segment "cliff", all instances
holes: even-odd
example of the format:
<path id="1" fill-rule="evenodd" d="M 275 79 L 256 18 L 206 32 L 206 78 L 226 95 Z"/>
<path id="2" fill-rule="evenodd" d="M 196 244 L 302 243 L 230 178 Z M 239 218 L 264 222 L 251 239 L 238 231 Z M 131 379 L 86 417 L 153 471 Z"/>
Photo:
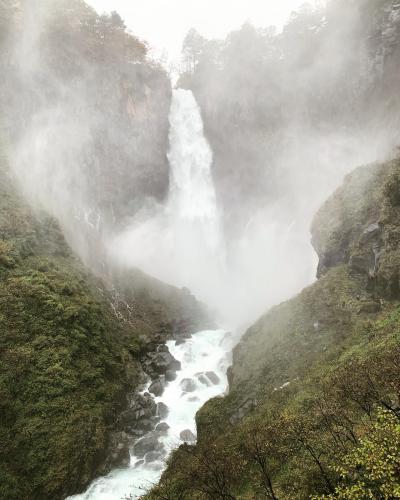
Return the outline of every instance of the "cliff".
<path id="1" fill-rule="evenodd" d="M 281 33 L 272 27 L 258 29 L 247 23 L 223 40 L 207 40 L 198 35 L 187 36 L 185 48 L 188 64 L 180 82 L 182 86 L 191 88 L 201 107 L 206 134 L 214 153 L 213 173 L 219 200 L 224 212 L 226 232 L 230 235 L 241 234 L 257 209 L 279 205 L 278 215 L 288 226 L 300 214 L 296 221 L 309 220 L 336 184 L 356 165 L 366 163 L 379 154 L 384 158 L 398 143 L 398 127 L 400 116 L 398 63 L 400 47 L 400 6 L 397 0 L 355 0 L 345 4 L 342 0 L 330 0 L 321 7 L 303 6 L 293 13 Z"/>
<path id="2" fill-rule="evenodd" d="M 2 33 L 0 41 L 0 101 L 2 109 L 1 127 L 7 135 L 11 146 L 9 160 L 12 168 L 18 175 L 26 195 L 42 206 L 59 220 L 69 242 L 88 264 L 100 266 L 105 262 L 102 250 L 104 241 L 129 224 L 139 210 L 151 204 L 163 202 L 169 187 L 169 167 L 167 158 L 171 85 L 167 74 L 160 65 L 148 57 L 147 44 L 127 32 L 124 22 L 117 13 L 100 16 L 82 0 L 30 2 L 6 0 L 0 6 Z"/>
<path id="3" fill-rule="evenodd" d="M 175 289 L 137 271 L 110 267 L 102 280 L 91 273 L 67 244 L 57 221 L 42 210 L 32 208 L 21 195 L 15 175 L 9 167 L 3 146 L 0 150 L 0 438 L 0 484 L 0 499 L 60 499 L 83 490 L 93 478 L 127 462 L 131 443 L 137 426 L 134 395 L 144 382 L 144 371 L 149 372 L 144 360 L 169 338 L 181 334 L 189 334 L 207 323 L 205 311 L 187 291 Z"/>
<path id="4" fill-rule="evenodd" d="M 273 308 L 248 330 L 234 351 L 232 366 L 229 373 L 230 387 L 228 396 L 210 401 L 197 415 L 199 439 L 197 446 L 181 446 L 172 458 L 159 487 L 152 492 L 155 499 L 169 493 L 171 498 L 214 498 L 388 498 L 397 496 L 400 488 L 399 477 L 400 440 L 398 423 L 400 382 L 399 355 L 399 265 L 400 247 L 399 212 L 400 160 L 359 168 L 346 178 L 342 187 L 338 189 L 317 213 L 312 228 L 314 246 L 320 257 L 319 280 L 292 299 Z"/>

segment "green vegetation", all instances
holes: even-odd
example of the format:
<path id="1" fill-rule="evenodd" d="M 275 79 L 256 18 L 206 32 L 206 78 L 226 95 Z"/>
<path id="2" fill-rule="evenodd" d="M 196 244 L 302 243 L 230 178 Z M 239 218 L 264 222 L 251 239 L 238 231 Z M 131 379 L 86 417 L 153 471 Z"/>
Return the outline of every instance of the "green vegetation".
<path id="1" fill-rule="evenodd" d="M 181 446 L 173 456 L 159 486 L 152 491 L 148 498 L 189 499 L 307 499 L 311 498 L 374 499 L 398 498 L 400 485 L 400 295 L 396 286 L 400 240 L 397 196 L 400 160 L 381 165 L 375 165 L 356 170 L 317 214 L 313 229 L 314 243 L 321 255 L 320 279 L 294 298 L 274 308 L 250 328 L 235 350 L 228 396 L 210 401 L 197 414 L 199 441 L 196 446 Z M 371 267 L 371 253 L 378 256 Z"/>
<path id="2" fill-rule="evenodd" d="M 163 284 L 137 271 L 112 270 L 107 277 L 108 286 L 88 272 L 67 246 L 58 224 L 46 214 L 32 210 L 17 192 L 4 158 L 0 158 L 0 464 L 0 498 L 5 500 L 38 499 L 58 499 L 79 491 L 95 476 L 106 471 L 102 468 L 106 457 L 109 435 L 119 413 L 126 405 L 126 394 L 136 388 L 140 371 L 139 355 L 151 341 L 161 342 L 176 329 L 195 328 L 195 323 L 205 318 L 192 295 Z"/>
<path id="3" fill-rule="evenodd" d="M 130 355 L 122 344 L 122 329 L 111 309 L 104 289 L 82 266 L 67 247 L 57 223 L 44 214 L 34 213 L 16 193 L 2 158 L 0 168 L 0 372 L 0 461 L 2 465 L 0 475 L 0 497 L 6 499 L 37 498 L 60 498 L 75 491 L 89 480 L 100 466 L 107 443 L 107 431 L 123 401 L 124 392 L 135 380 L 129 380 L 125 368 Z"/>

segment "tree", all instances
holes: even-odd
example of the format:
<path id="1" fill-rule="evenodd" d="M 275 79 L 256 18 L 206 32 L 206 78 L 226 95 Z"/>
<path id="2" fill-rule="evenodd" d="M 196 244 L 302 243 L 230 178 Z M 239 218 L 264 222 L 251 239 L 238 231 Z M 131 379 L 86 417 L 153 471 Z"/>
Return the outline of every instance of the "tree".
<path id="1" fill-rule="evenodd" d="M 278 447 L 281 441 L 277 435 L 279 431 L 279 425 L 275 420 L 271 423 L 261 427 L 257 422 L 250 426 L 240 440 L 241 444 L 240 448 L 243 455 L 249 465 L 255 465 L 259 475 L 260 485 L 266 494 L 266 498 L 273 500 L 278 500 L 278 498 L 273 483 L 273 477 L 280 465 L 279 456 L 280 455 Z"/>
<path id="2" fill-rule="evenodd" d="M 185 72 L 193 73 L 195 69 L 204 48 L 206 41 L 193 27 L 187 34 L 183 42 L 182 50 L 185 69 Z"/>
<path id="3" fill-rule="evenodd" d="M 342 465 L 335 468 L 341 477 L 341 483 L 332 495 L 319 497 L 321 499 L 348 499 L 355 500 L 400 498 L 400 423 L 394 414 L 389 410 L 380 409 L 377 416 L 377 420 L 368 434 L 360 440 L 360 444 L 349 453 L 345 458 Z"/>

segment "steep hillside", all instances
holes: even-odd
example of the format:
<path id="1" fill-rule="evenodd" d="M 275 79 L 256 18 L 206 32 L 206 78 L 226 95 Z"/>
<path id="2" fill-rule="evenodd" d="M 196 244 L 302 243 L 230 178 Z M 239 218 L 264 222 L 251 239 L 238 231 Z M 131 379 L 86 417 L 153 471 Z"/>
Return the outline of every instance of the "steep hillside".
<path id="1" fill-rule="evenodd" d="M 122 411 L 131 406 L 133 393 L 143 381 L 141 361 L 145 355 L 174 334 L 189 333 L 198 328 L 205 318 L 202 308 L 188 292 L 178 290 L 147 277 L 138 271 L 131 272 L 121 269 L 110 270 L 106 282 L 99 280 L 88 271 L 68 246 L 57 222 L 45 213 L 31 209 L 15 189 L 15 181 L 4 157 L 0 157 L 0 464 L 0 498 L 5 500 L 18 499 L 59 499 L 82 490 L 93 477 L 106 472 L 113 466 L 126 464 L 129 442 L 132 438 L 117 420 Z M 126 419 L 126 427 L 135 428 L 134 416 Z"/>
<path id="2" fill-rule="evenodd" d="M 397 498 L 400 493 L 400 336 L 400 291 L 399 284 L 400 254 L 400 160 L 360 168 L 347 177 L 342 187 L 329 199 L 316 216 L 313 226 L 313 241 L 320 258 L 319 280 L 292 299 L 272 309 L 249 329 L 234 351 L 233 364 L 229 374 L 230 391 L 228 396 L 210 401 L 197 415 L 199 441 L 196 446 L 181 446 L 172 458 L 160 485 L 149 497 L 156 498 L 208 499 L 213 498 L 270 498 L 274 499 L 343 498 Z"/>
<path id="3" fill-rule="evenodd" d="M 147 57 L 147 44 L 127 32 L 124 22 L 117 13 L 100 16 L 82 0 L 46 0 L 34 3 L 14 0 L 2 0 L 0 7 L 1 36 L 0 41 L 0 101 L 2 109 L 2 127 L 7 130 L 12 146 L 10 161 L 27 193 L 59 219 L 70 242 L 88 262 L 102 259 L 101 240 L 124 227 L 139 210 L 150 203 L 163 201 L 168 191 L 169 169 L 167 158 L 171 86 L 168 76 L 162 67 Z"/>

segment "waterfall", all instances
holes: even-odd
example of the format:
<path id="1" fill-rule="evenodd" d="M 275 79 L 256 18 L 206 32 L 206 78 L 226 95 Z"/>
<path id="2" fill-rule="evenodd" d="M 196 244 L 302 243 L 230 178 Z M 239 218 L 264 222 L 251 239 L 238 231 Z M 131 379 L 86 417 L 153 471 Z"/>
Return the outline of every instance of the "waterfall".
<path id="1" fill-rule="evenodd" d="M 168 156 L 170 164 L 170 189 L 166 206 L 159 208 L 150 219 L 146 213 L 144 221 L 139 217 L 132 227 L 118 238 L 110 250 L 115 256 L 124 258 L 143 270 L 168 282 L 188 287 L 208 303 L 218 291 L 224 271 L 223 245 L 216 196 L 211 172 L 212 152 L 204 136 L 200 110 L 191 92 L 179 89 L 174 91 L 170 114 L 170 150 Z M 185 440 L 196 439 L 195 414 L 207 400 L 223 393 L 227 386 L 226 374 L 232 339 L 224 330 L 196 332 L 182 344 L 171 341 L 167 344 L 171 353 L 182 364 L 176 379 L 166 384 L 163 394 L 155 399 L 156 403 L 161 403 L 169 410 L 158 423 L 163 425 L 149 432 L 142 439 L 156 440 L 155 449 L 144 453 L 137 453 L 139 442 L 132 440 L 130 464 L 128 468 L 114 470 L 109 475 L 95 480 L 86 492 L 70 498 L 76 500 L 121 500 L 127 498 L 137 498 L 158 481 L 165 466 L 165 461 L 172 450 Z M 150 381 L 143 392 L 148 390 Z"/>
<path id="2" fill-rule="evenodd" d="M 111 254 L 118 259 L 133 264 L 149 274 L 174 285 L 187 287 L 200 299 L 211 303 L 216 298 L 217 290 L 223 280 L 224 268 L 224 247 L 216 195 L 211 171 L 212 161 L 212 152 L 203 132 L 203 126 L 200 109 L 191 91 L 181 89 L 173 90 L 173 95 L 169 119 L 170 123 L 170 149 L 168 155 L 170 166 L 170 178 L 168 199 L 165 206 L 159 207 L 150 215 L 147 210 L 137 216 L 132 226 L 123 232 L 111 245 Z"/>

